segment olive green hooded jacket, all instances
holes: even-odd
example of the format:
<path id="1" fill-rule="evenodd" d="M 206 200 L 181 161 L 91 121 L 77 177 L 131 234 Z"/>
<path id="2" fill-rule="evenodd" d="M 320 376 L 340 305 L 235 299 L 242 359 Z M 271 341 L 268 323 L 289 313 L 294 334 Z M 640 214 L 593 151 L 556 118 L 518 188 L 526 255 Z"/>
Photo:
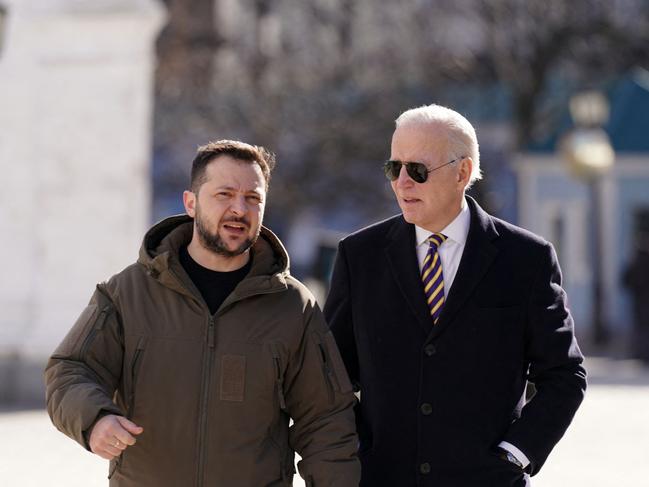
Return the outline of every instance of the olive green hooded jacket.
<path id="1" fill-rule="evenodd" d="M 277 237 L 264 227 L 252 250 L 252 268 L 213 316 L 179 262 L 178 249 L 191 240 L 193 221 L 187 216 L 175 216 L 160 222 L 147 233 L 137 262 L 99 286 L 80 317 L 49 360 L 45 374 L 48 413 L 57 428 L 87 448 L 86 434 L 101 415 L 116 414 L 125 416 L 144 428 L 135 445 L 127 448 L 109 467 L 110 486 L 165 487 L 263 487 L 292 485 L 295 450 L 303 457 L 298 468 L 308 487 L 358 487 L 360 475 L 353 410 L 355 398 L 334 341 L 310 292 L 289 274 L 289 258 Z"/>

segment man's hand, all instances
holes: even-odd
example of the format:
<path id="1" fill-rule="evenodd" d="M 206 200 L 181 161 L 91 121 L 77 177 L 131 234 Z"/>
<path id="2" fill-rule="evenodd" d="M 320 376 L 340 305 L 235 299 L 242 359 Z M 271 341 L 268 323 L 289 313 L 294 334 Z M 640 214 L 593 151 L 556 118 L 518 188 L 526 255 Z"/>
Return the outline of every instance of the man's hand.
<path id="1" fill-rule="evenodd" d="M 136 438 L 132 435 L 138 435 L 143 432 L 143 428 L 135 424 L 122 416 L 112 415 L 108 415 L 101 418 L 93 427 L 90 435 L 89 444 L 92 452 L 107 460 L 111 460 L 115 457 L 120 455 L 127 447 L 136 443 Z"/>

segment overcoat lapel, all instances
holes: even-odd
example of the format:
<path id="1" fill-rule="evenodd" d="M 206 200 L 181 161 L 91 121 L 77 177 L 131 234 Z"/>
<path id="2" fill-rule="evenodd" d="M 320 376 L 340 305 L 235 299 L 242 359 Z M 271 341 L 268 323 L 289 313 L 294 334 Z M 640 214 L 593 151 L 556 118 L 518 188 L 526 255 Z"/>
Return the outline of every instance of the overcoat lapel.
<path id="1" fill-rule="evenodd" d="M 490 267 L 498 252 L 498 248 L 492 242 L 498 235 L 491 218 L 472 198 L 466 197 L 470 209 L 471 221 L 466 243 L 454 281 L 447 298 L 437 324 L 431 328 L 430 339 L 440 335 L 451 324 L 455 316 L 472 294 L 475 288 Z"/>
<path id="2" fill-rule="evenodd" d="M 425 334 L 429 333 L 432 325 L 432 321 L 422 285 L 416 253 L 416 245 L 414 225 L 409 224 L 401 217 L 397 221 L 387 236 L 389 240 L 385 250 L 388 262 L 393 275 L 403 296 L 417 319 Z"/>
<path id="3" fill-rule="evenodd" d="M 452 286 L 437 324 L 433 326 L 420 277 L 419 267 L 416 255 L 416 245 L 414 225 L 406 223 L 402 216 L 395 224 L 387 236 L 386 256 L 391 270 L 401 292 L 423 330 L 431 338 L 436 337 L 448 327 L 457 313 L 469 298 L 477 285 L 490 267 L 498 251 L 492 241 L 499 236 L 490 217 L 471 197 L 466 196 L 472 218 L 463 254 Z"/>

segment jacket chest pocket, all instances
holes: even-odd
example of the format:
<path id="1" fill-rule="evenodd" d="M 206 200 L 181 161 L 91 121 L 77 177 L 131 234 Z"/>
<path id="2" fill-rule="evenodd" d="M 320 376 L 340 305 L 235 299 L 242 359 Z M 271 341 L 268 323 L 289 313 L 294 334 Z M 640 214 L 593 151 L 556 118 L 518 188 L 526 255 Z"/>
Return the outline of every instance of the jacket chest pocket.
<path id="1" fill-rule="evenodd" d="M 284 381 L 285 371 L 284 367 L 285 362 L 282 358 L 280 347 L 275 341 L 270 344 L 271 353 L 273 361 L 273 367 L 275 374 L 275 388 L 279 406 L 282 411 L 286 411 L 287 407 L 284 392 Z"/>
<path id="2" fill-rule="evenodd" d="M 340 355 L 334 337 L 329 330 L 326 334 L 322 335 L 316 332 L 312 334 L 313 339 L 317 347 L 317 351 L 320 359 L 322 370 L 328 390 L 330 402 L 333 402 L 336 393 L 346 393 L 351 392 L 353 388 L 348 377 L 344 364 Z"/>
<path id="3" fill-rule="evenodd" d="M 91 303 L 82 312 L 66 337 L 54 353 L 54 357 L 73 358 L 74 360 L 87 361 L 88 354 L 96 339 L 101 335 L 104 330 L 109 317 L 115 312 L 114 306 L 104 298 L 101 298 L 102 303 Z"/>
<path id="4" fill-rule="evenodd" d="M 135 345 L 131 354 L 127 353 L 126 357 L 131 357 L 125 361 L 126 366 L 123 372 L 124 384 L 124 399 L 126 411 L 126 418 L 133 419 L 135 404 L 135 399 L 137 388 L 137 380 L 146 348 L 147 337 L 143 336 L 137 336 L 134 341 Z M 123 468 L 124 459 L 129 453 L 125 450 L 117 457 L 111 460 L 109 470 L 108 479 L 110 479 L 119 472 Z"/>
<path id="5" fill-rule="evenodd" d="M 492 366 L 508 367 L 514 365 L 519 366 L 522 361 L 525 348 L 525 330 L 526 326 L 524 309 L 520 306 L 476 308 L 472 311 L 472 318 L 468 321 L 472 324 L 469 329 L 470 337 L 469 344 L 475 348 L 471 353 L 474 359 L 483 364 L 488 363 Z"/>

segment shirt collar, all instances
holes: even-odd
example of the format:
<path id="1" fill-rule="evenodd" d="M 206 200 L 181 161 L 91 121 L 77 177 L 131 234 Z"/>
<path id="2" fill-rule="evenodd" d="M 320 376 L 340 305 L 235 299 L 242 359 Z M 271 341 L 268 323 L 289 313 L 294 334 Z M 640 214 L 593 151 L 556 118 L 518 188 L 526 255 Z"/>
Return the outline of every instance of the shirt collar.
<path id="1" fill-rule="evenodd" d="M 468 205 L 465 199 L 463 199 L 461 211 L 452 222 L 439 232 L 443 234 L 450 240 L 463 245 L 466 243 L 468 233 L 470 224 L 470 213 Z M 422 228 L 418 226 L 415 226 L 417 246 L 427 244 L 427 240 L 433 232 Z"/>

